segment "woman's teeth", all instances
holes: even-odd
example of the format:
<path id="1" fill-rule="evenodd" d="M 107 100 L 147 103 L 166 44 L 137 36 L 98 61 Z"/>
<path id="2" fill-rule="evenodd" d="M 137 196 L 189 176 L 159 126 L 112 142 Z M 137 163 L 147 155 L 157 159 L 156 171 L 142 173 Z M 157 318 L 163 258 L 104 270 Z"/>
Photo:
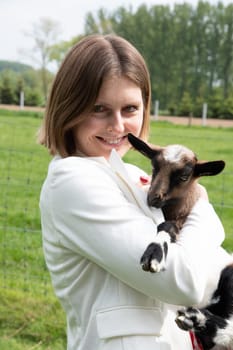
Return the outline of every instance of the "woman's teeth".
<path id="1" fill-rule="evenodd" d="M 109 140 L 105 139 L 103 140 L 109 144 L 117 144 L 121 142 L 122 138 L 117 138 L 119 139 Z"/>

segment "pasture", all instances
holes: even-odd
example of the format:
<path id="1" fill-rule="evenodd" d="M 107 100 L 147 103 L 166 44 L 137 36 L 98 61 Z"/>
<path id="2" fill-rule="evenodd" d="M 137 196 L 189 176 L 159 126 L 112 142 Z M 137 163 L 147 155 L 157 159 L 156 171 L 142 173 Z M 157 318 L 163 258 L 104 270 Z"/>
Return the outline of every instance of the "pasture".
<path id="1" fill-rule="evenodd" d="M 58 302 L 54 296 L 49 277 L 43 258 L 41 243 L 40 221 L 38 204 L 40 189 L 45 177 L 50 157 L 45 149 L 36 143 L 36 134 L 41 122 L 40 115 L 23 112 L 12 112 L 0 111 L 0 167 L 1 171 L 0 186 L 0 291 L 0 350 L 29 350 L 36 349 L 43 350 L 48 349 L 65 350 L 65 317 Z M 201 182 L 207 187 L 210 199 L 221 219 L 226 231 L 226 239 L 223 246 L 230 251 L 233 251 L 233 231 L 232 227 L 233 209 L 233 157 L 232 153 L 233 145 L 233 128 L 217 128 L 173 125 L 167 122 L 156 122 L 152 121 L 151 126 L 150 142 L 162 145 L 173 143 L 181 143 L 195 150 L 200 159 L 212 160 L 217 159 L 224 159 L 227 165 L 223 173 L 213 178 L 203 178 Z M 149 172 L 151 167 L 149 161 L 135 151 L 130 151 L 124 159 L 140 166 Z"/>

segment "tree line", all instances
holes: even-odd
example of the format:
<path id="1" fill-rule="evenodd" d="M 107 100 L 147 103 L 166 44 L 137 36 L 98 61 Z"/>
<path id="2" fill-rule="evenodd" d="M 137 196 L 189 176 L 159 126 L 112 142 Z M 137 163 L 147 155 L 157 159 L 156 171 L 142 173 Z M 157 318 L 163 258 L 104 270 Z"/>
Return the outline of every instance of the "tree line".
<path id="1" fill-rule="evenodd" d="M 158 5 L 148 6 L 143 4 L 135 10 L 131 7 L 119 7 L 111 13 L 102 8 L 96 13 L 88 12 L 86 16 L 84 32 L 68 42 L 55 42 L 49 46 L 48 61 L 54 61 L 59 65 L 68 49 L 85 35 L 93 33 L 115 33 L 124 37 L 134 44 L 144 56 L 148 65 L 151 75 L 152 93 L 153 101 L 158 100 L 160 108 L 170 114 L 177 115 L 189 115 L 200 116 L 204 102 L 208 103 L 208 116 L 222 118 L 233 118 L 233 3 L 226 6 L 221 2 L 214 6 L 206 1 L 200 1 L 195 7 L 187 3 L 171 5 Z M 2 81 L 3 70 L 0 74 L 0 85 L 4 85 Z M 47 80 L 47 84 L 51 84 L 52 74 Z M 43 33 L 43 21 L 39 25 Z M 40 99 L 45 102 L 46 96 Z M 55 28 L 50 26 L 51 31 Z"/>

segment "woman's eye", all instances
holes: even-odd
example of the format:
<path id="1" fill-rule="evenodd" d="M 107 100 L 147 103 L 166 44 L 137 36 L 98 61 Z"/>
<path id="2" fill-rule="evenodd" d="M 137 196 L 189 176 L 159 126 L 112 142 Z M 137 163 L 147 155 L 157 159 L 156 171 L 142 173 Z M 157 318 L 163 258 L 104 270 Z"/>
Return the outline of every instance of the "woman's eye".
<path id="1" fill-rule="evenodd" d="M 107 110 L 106 109 L 103 105 L 95 105 L 93 109 L 93 112 L 96 113 L 101 113 Z"/>
<path id="2" fill-rule="evenodd" d="M 127 113 L 131 113 L 135 112 L 138 108 L 136 106 L 132 105 L 129 105 L 124 108 L 124 109 Z"/>

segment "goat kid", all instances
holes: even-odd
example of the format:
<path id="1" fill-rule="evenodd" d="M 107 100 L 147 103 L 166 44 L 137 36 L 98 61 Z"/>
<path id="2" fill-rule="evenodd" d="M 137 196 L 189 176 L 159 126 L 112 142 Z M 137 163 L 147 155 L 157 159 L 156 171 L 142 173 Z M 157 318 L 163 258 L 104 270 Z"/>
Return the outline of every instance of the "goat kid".
<path id="1" fill-rule="evenodd" d="M 176 243 L 177 236 L 193 206 L 200 195 L 200 188 L 197 183 L 198 178 L 202 176 L 210 176 L 219 174 L 224 168 L 225 164 L 223 160 L 208 162 L 198 161 L 194 153 L 189 149 L 180 145 L 170 145 L 166 147 L 150 146 L 132 134 L 128 134 L 128 139 L 134 148 L 150 159 L 153 167 L 151 183 L 149 187 L 147 199 L 148 205 L 154 207 L 162 209 L 166 221 L 159 225 L 157 229 L 158 233 L 154 242 L 149 245 L 145 251 L 141 259 L 141 266 L 145 271 L 158 272 L 164 269 L 170 243 Z M 204 350 L 212 349 L 216 345 L 221 347 L 221 349 L 233 349 L 233 264 L 223 268 L 219 280 L 216 284 L 216 289 L 212 294 L 207 306 L 200 309 L 193 307 L 189 307 L 178 311 L 176 321 L 177 325 L 182 329 L 187 331 L 192 330 L 201 342 Z"/>

